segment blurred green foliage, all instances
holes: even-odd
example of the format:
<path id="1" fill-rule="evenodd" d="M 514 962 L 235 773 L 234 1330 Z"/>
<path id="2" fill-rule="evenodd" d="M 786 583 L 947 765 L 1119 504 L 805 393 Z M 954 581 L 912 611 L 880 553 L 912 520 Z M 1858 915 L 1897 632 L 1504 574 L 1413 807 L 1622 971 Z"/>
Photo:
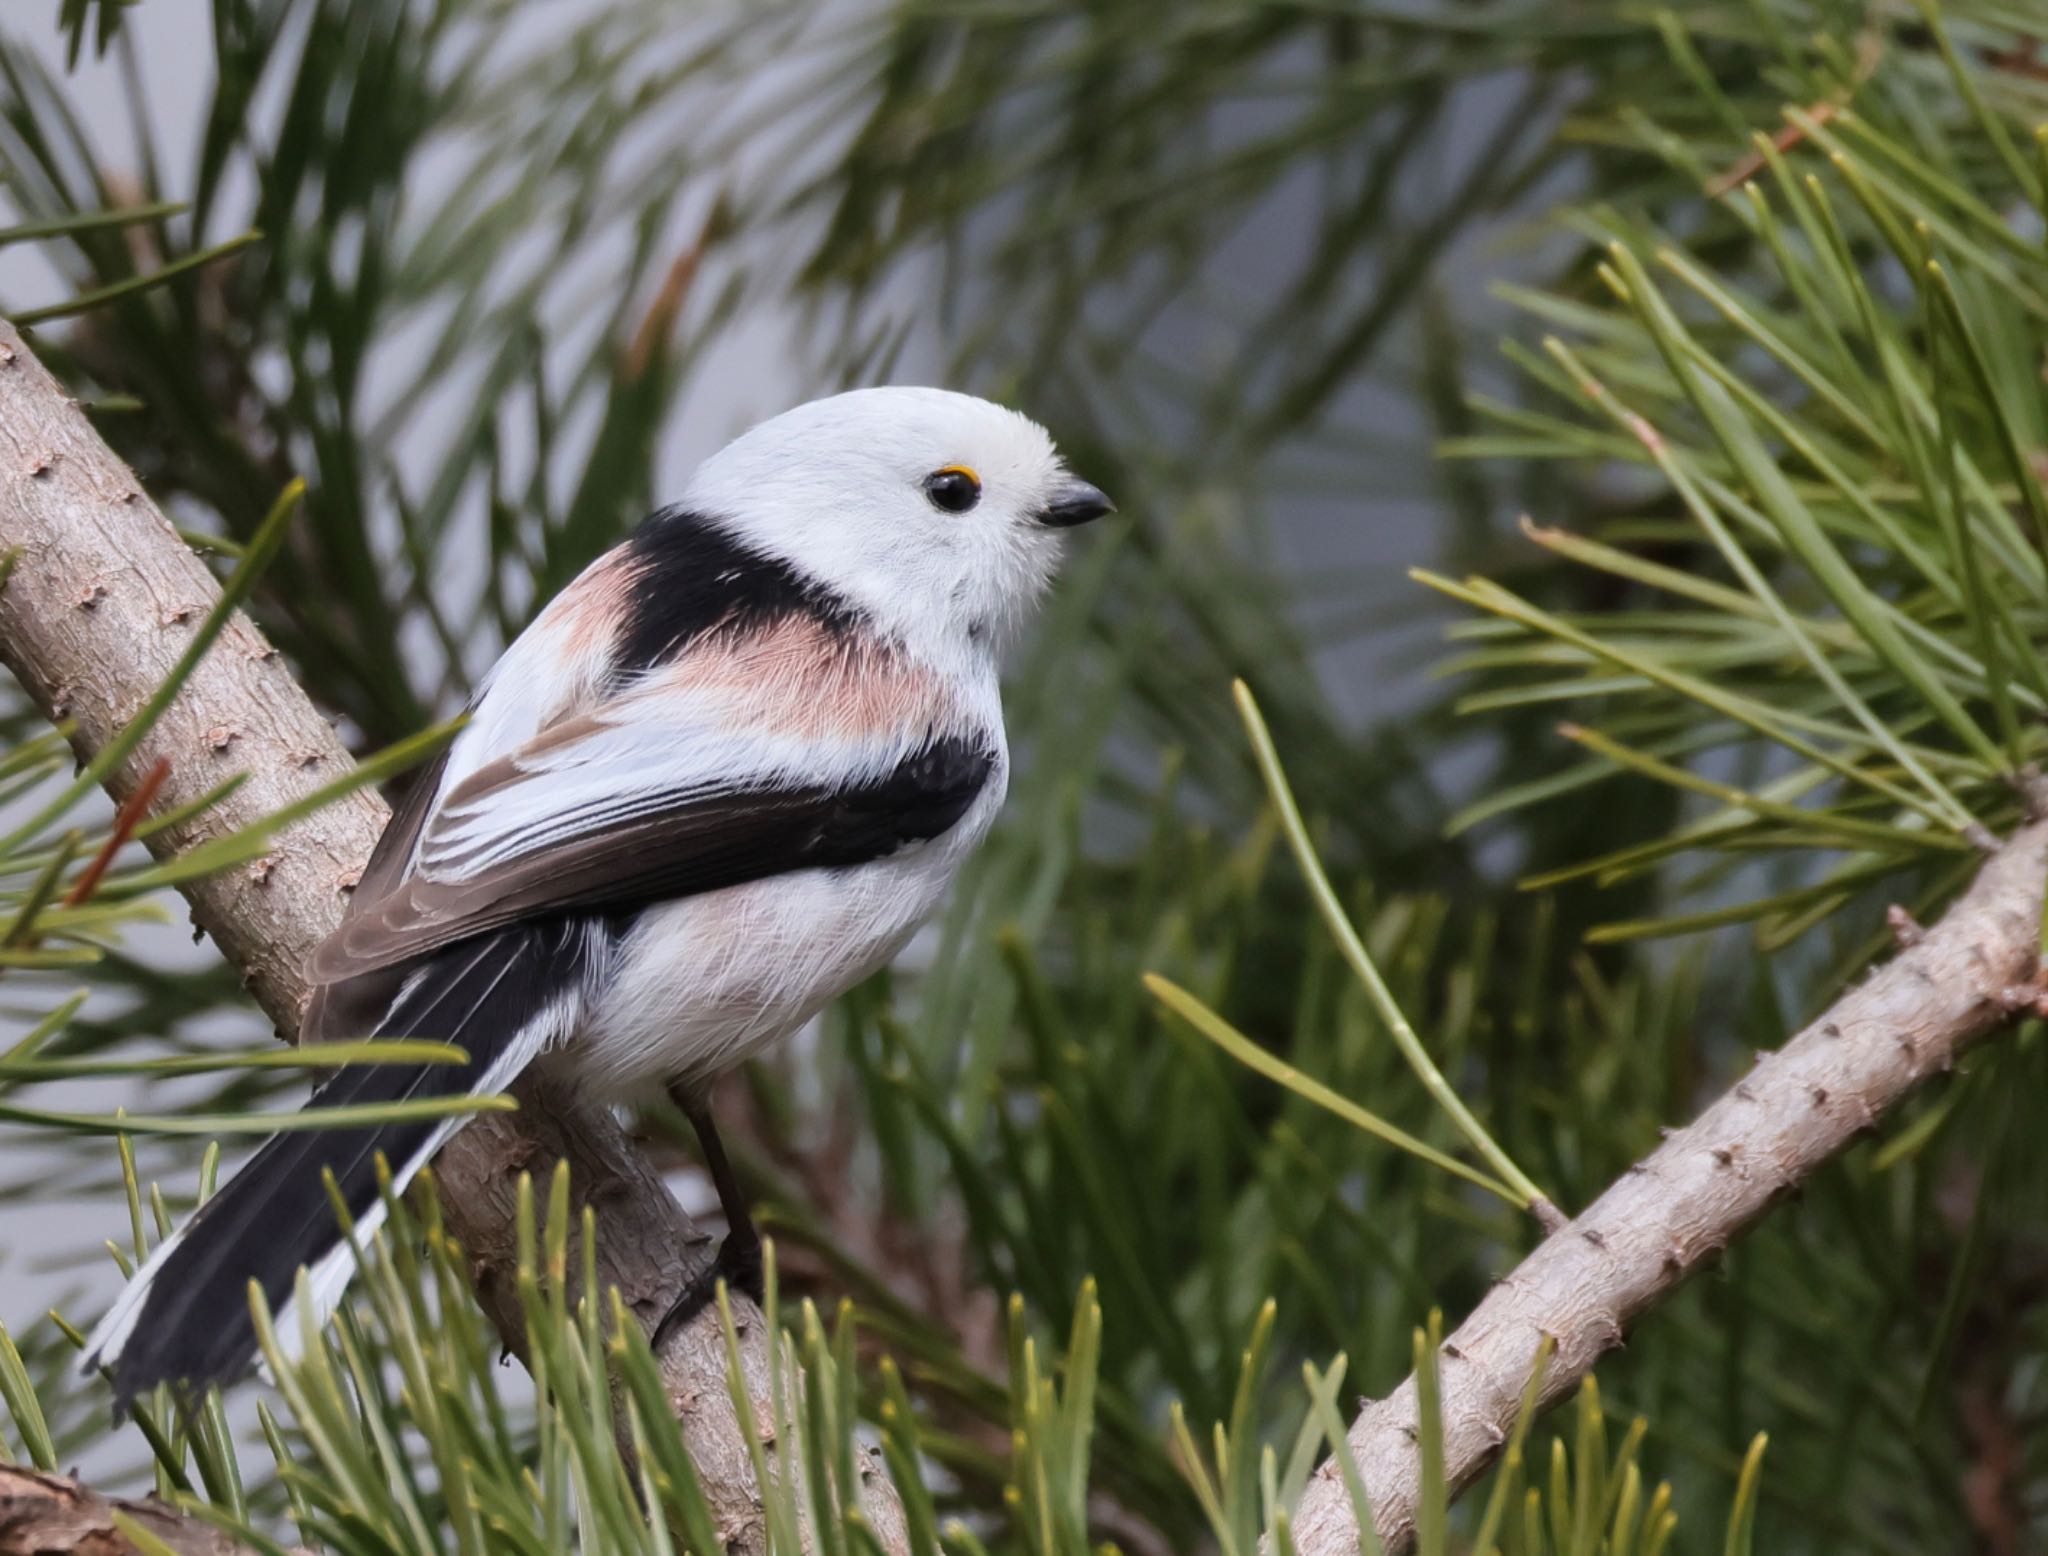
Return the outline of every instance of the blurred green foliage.
<path id="1" fill-rule="evenodd" d="M 40 341 L 179 521 L 235 556 L 294 476 L 307 505 L 252 601 L 315 695 L 369 750 L 444 717 L 534 605 L 658 498 L 679 408 L 721 414 L 720 356 L 764 308 L 795 319 L 790 379 L 821 387 L 916 369 L 1030 408 L 1130 518 L 1079 547 L 1008 693 L 1020 774 L 1001 832 L 914 954 L 721 1099 L 780 1244 L 784 1294 L 857 1309 L 860 1333 L 797 1321 L 793 1354 L 834 1401 L 792 1440 L 844 1452 L 854 1374 L 906 1484 L 990 1550 L 1241 1550 L 1283 1510 L 1305 1442 L 1410 1369 L 1428 1311 L 1464 1312 L 1537 1236 L 1533 1221 L 1238 1064 L 1146 993 L 1146 972 L 1385 1125 L 1478 1166 L 1329 928 L 1331 902 L 1483 1135 L 1570 1211 L 1873 960 L 1888 901 L 1933 914 L 2016 811 L 2009 778 L 2043 754 L 2048 343 L 2048 42 L 2030 5 L 1757 0 L 1065 6 L 904 1 L 847 16 L 600 0 L 533 23 L 504 0 L 216 0 L 214 82 L 194 152 L 97 146 L 69 89 L 14 38 L 0 55 L 0 185 L 75 299 L 111 297 Z M 2024 1548 L 2042 1538 L 2044 1147 L 2019 1116 L 2048 1063 L 2036 1028 L 1977 1055 L 1654 1316 L 1602 1373 L 1600 1398 L 1654 1423 L 1611 1448 L 1595 1399 L 1523 1455 L 1542 1496 L 1472 1497 L 1431 1540 L 1490 1535 L 1511 1551 L 1742 1549 L 1800 1551 Z M 573 1508 L 608 1550 L 637 1491 L 559 1391 L 513 1406 L 471 1367 L 462 1408 L 505 1429 L 477 1470 L 496 1515 L 553 1550 Z M 199 1051 L 232 981 L 82 932 L 92 997 L 43 1035 L 55 1057 Z M 1429 597 L 1321 563 L 1331 535 L 1399 513 L 1425 538 L 1434 587 L 1459 603 L 1443 686 L 1363 728 L 1349 686 Z M 348 1419 L 372 1361 L 477 1338 L 452 1287 L 430 1333 L 405 1282 L 443 1279 L 394 1244 L 395 1266 L 288 1411 Z M 62 1337 L 10 1311 L 41 1405 L 11 1404 L 23 1448 L 74 1454 L 101 1435 L 95 1395 L 56 1380 Z M 122 1192 L 107 1150 L 15 1132 L 0 1174 L 13 1198 Z M 346 1434 L 310 1473 L 329 1490 L 373 1466 L 380 1526 L 462 1537 L 460 1519 Z M 1303 818 L 1293 851 L 1230 700 L 1234 676 L 1254 689 Z M 607 1317 L 546 1318 L 572 1392 L 613 1364 Z M 62 752 L 19 703 L 5 710 L 8 772 L 54 784 Z M 249 1108 L 280 1078 L 246 1070 L 169 1094 L 195 1112 Z M 232 1511 L 241 1473 L 178 1448 L 187 1484 Z M 24 1026 L 50 1016 L 61 995 L 9 963 Z M 1665 1477 L 1696 1516 L 1665 1533 L 1646 1486 Z M 131 14 L 107 56 L 147 87 Z M 4 885 L 25 912 L 50 843 Z M 252 1467 L 249 1506 L 275 1518 L 282 1490 Z M 298 1486 L 309 1535 L 351 1545 Z M 135 205 L 150 213 L 122 230 L 77 219 Z"/>
<path id="2" fill-rule="evenodd" d="M 515 1406 L 503 1397 L 494 1334 L 467 1298 L 463 1252 L 443 1230 L 430 1172 L 413 1211 L 386 1193 L 390 1230 L 379 1234 L 355 1304 L 323 1334 L 303 1319 L 299 1351 L 290 1350 L 258 1295 L 257 1329 L 279 1402 L 258 1407 L 268 1478 L 251 1475 L 216 1391 L 195 1407 L 160 1387 L 130 1410 L 150 1448 L 159 1497 L 262 1552 L 282 1549 L 265 1527 L 287 1517 L 301 1540 L 333 1553 L 558 1551 L 723 1553 L 731 1536 L 705 1496 L 642 1328 L 618 1298 L 567 1302 L 569 1263 L 581 1249 L 583 1290 L 596 1289 L 595 1218 L 587 1208 L 573 1246 L 567 1165 L 557 1165 L 542 1214 L 531 1178 L 518 1181 L 518 1279 L 526 1323 L 521 1342 L 534 1397 Z M 882 1458 L 901 1487 L 909 1549 L 918 1556 L 988 1556 L 992 1531 L 979 1513 L 941 1519 L 933 1487 L 945 1483 L 946 1447 L 927 1430 L 894 1362 L 863 1381 L 853 1304 L 842 1302 L 829 1329 L 810 1300 L 783 1313 L 770 1246 L 766 1310 L 782 1317 L 768 1363 L 767 1420 L 739 1378 L 732 1310 L 720 1299 L 734 1408 L 755 1457 L 767 1556 L 826 1551 L 875 1556 L 884 1549 L 863 1489 Z M 1545 1346 L 1483 1513 L 1479 1547 L 1518 1556 L 1657 1556 L 1678 1526 L 1668 1485 L 1647 1489 L 1638 1460 L 1647 1424 L 1638 1418 L 1615 1445 L 1591 1379 L 1581 1388 L 1572 1438 L 1552 1441 L 1547 1484 L 1524 1463 L 1535 1385 L 1549 1357 Z M 1058 1361 L 1044 1352 L 1016 1299 L 1007 1320 L 1007 1537 L 993 1542 L 1046 1556 L 1091 1556 L 1099 1510 L 1091 1485 L 1103 1324 L 1095 1290 L 1084 1283 Z M 1312 1470 L 1344 1432 L 1336 1400 L 1345 1366 L 1302 1368 L 1307 1397 L 1284 1467 L 1262 1419 L 1274 1306 L 1266 1303 L 1241 1358 L 1230 1412 L 1198 1447 L 1177 1404 L 1173 1437 L 1209 1536 L 1226 1556 L 1293 1549 L 1287 1516 Z M 63 1450 L 20 1349 L 0 1325 L 0 1397 L 33 1467 L 55 1473 Z M 1764 1439 L 1753 1443 L 1727 1521 L 1727 1550 L 1748 1553 Z M 1449 1505 L 1438 1453 L 1421 1517 L 1423 1556 L 1442 1556 Z M 1411 1337 L 1419 1366 L 1443 1343 L 1439 1316 Z M 142 1259 L 143 1198 L 132 1167 L 124 1180 Z M 864 1397 L 881 1425 L 878 1447 L 860 1437 Z M 1436 1401 L 1434 1362 L 1424 1368 L 1426 1412 Z M 296 1311 L 314 1307 L 303 1274 Z"/>

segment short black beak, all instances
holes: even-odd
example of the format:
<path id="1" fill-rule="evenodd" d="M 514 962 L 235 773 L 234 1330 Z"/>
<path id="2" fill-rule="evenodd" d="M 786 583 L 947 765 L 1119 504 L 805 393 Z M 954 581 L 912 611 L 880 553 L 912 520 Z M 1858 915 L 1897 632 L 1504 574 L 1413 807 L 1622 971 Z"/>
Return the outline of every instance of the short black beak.
<path id="1" fill-rule="evenodd" d="M 1040 522 L 1050 527 L 1067 528 L 1083 524 L 1116 511 L 1116 506 L 1106 494 L 1092 484 L 1074 477 L 1066 477 L 1054 498 L 1038 514 Z"/>

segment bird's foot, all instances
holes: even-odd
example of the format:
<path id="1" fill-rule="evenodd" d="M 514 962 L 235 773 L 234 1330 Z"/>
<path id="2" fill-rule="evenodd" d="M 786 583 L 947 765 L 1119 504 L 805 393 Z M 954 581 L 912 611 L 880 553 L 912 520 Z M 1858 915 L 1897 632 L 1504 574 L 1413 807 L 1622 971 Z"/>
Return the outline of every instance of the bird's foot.
<path id="1" fill-rule="evenodd" d="M 651 1343 L 657 1354 L 672 1335 L 678 1332 L 714 1300 L 721 1279 L 731 1292 L 749 1297 L 758 1307 L 765 1304 L 764 1274 L 760 1242 L 750 1228 L 743 1234 L 729 1234 L 722 1242 L 714 1259 L 699 1269 L 656 1326 Z"/>

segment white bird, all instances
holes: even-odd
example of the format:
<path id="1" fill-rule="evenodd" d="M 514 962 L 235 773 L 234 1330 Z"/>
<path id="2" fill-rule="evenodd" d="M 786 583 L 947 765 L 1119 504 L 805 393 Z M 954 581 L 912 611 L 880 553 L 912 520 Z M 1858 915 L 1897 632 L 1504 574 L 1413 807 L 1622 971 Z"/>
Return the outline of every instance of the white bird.
<path id="1" fill-rule="evenodd" d="M 315 955 L 306 1041 L 369 1035 L 437 1038 L 463 1047 L 468 1064 L 348 1068 L 321 1087 L 309 1106 L 500 1092 L 542 1056 L 600 1095 L 665 1084 L 695 1125 L 730 1225 L 716 1268 L 737 1285 L 759 1287 L 758 1242 L 703 1102 L 711 1079 L 802 1023 L 893 956 L 934 908 L 1002 805 L 1009 770 L 997 671 L 1002 644 L 1053 575 L 1063 529 L 1113 511 L 1102 491 L 1068 473 L 1047 433 L 1022 415 L 967 395 L 926 388 L 874 388 L 811 402 L 759 425 L 703 463 L 682 495 L 572 582 L 508 649 L 479 688 L 468 724 L 391 819 L 337 932 Z M 243 1371 L 256 1349 L 245 1293 L 252 1278 L 283 1309 L 302 1265 L 324 1319 L 354 1271 L 322 1181 L 327 1168 L 364 1237 L 383 1219 L 374 1163 L 381 1152 L 400 1190 L 460 1124 L 425 1121 L 387 1127 L 278 1134 L 140 1269 L 88 1341 L 85 1367 L 110 1366 L 121 1402 L 165 1379 L 200 1387 Z M 714 1289 L 709 1272 L 669 1315 L 680 1321 Z"/>

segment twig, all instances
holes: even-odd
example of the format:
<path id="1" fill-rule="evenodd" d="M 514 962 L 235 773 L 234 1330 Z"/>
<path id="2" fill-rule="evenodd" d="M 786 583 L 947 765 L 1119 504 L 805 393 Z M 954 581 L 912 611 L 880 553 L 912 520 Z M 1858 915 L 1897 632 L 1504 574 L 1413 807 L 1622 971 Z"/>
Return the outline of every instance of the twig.
<path id="1" fill-rule="evenodd" d="M 122 803 L 102 847 L 77 878 L 64 897 L 63 905 L 68 908 L 78 907 L 89 901 L 120 851 L 130 840 L 148 814 L 170 773 L 169 758 L 160 758 Z"/>
<path id="2" fill-rule="evenodd" d="M 116 734 L 162 680 L 218 592 L 212 577 L 12 327 L 0 321 L 0 552 L 19 547 L 21 557 L 0 593 L 0 657 L 47 716 L 72 721 L 72 746 L 83 760 Z M 708 1244 L 607 1109 L 522 1086 L 520 1112 L 476 1119 L 436 1162 L 446 1222 L 467 1251 L 480 1301 L 511 1348 L 524 1342 L 516 1290 L 513 1203 L 519 1174 L 544 1175 L 559 1157 L 571 1160 L 577 1215 L 589 1204 L 599 1226 L 600 1275 L 652 1331 Z M 203 815 L 147 838 L 158 858 L 261 819 L 347 771 L 350 755 L 255 626 L 238 614 L 164 715 L 107 784 L 122 804 L 166 761 L 160 800 L 165 809 L 201 798 L 237 770 L 247 779 Z M 305 1003 L 304 959 L 335 926 L 390 811 L 376 795 L 358 791 L 277 836 L 267 870 L 218 873 L 185 886 L 196 925 L 212 936 L 282 1033 L 296 1033 Z M 722 1341 L 709 1311 L 663 1347 L 662 1370 L 709 1502 L 735 1556 L 765 1549 L 761 1502 L 727 1388 Z M 900 1505 L 876 1458 L 867 1465 L 867 1512 L 891 1553 L 908 1550 Z M 766 1323 L 743 1298 L 735 1313 L 747 1335 L 743 1358 L 757 1416 L 768 1420 Z"/>
<path id="3" fill-rule="evenodd" d="M 1974 883 L 1943 917 L 1774 1054 L 1767 1055 L 1692 1125 L 1675 1133 L 1500 1281 L 1444 1345 L 1441 1365 L 1446 1463 L 1453 1495 L 1487 1469 L 1512 1428 L 1531 1357 L 1546 1334 L 1557 1343 L 1540 1395 L 1544 1408 L 1569 1395 L 1602 1356 L 1620 1345 L 1630 1326 L 1828 1161 L 1865 1135 L 1921 1080 L 1949 1069 L 1967 1047 L 2036 1005 L 2041 996 L 2040 914 L 2048 879 L 2048 820 L 2025 823 L 1982 868 Z M 1412 1377 L 1385 1399 L 1365 1405 L 1347 1438 L 1371 1498 L 1375 1524 L 1389 1553 L 1409 1549 L 1421 1483 L 1415 1385 Z M 1355 1556 L 1361 1546 L 1334 1456 L 1311 1479 L 1292 1529 L 1299 1556 Z"/>
<path id="4" fill-rule="evenodd" d="M 1776 152 L 1783 153 L 1801 144 L 1812 129 L 1827 124 L 1847 109 L 1856 90 L 1871 77 L 1882 57 L 1883 43 L 1881 35 L 1874 31 L 1866 31 L 1858 37 L 1856 68 L 1852 82 L 1823 100 L 1814 103 L 1805 111 L 1806 125 L 1789 124 L 1772 135 L 1769 141 Z M 1710 181 L 1703 191 L 1709 199 L 1718 199 L 1745 183 L 1764 167 L 1767 160 L 1761 151 L 1752 151 Z"/>

